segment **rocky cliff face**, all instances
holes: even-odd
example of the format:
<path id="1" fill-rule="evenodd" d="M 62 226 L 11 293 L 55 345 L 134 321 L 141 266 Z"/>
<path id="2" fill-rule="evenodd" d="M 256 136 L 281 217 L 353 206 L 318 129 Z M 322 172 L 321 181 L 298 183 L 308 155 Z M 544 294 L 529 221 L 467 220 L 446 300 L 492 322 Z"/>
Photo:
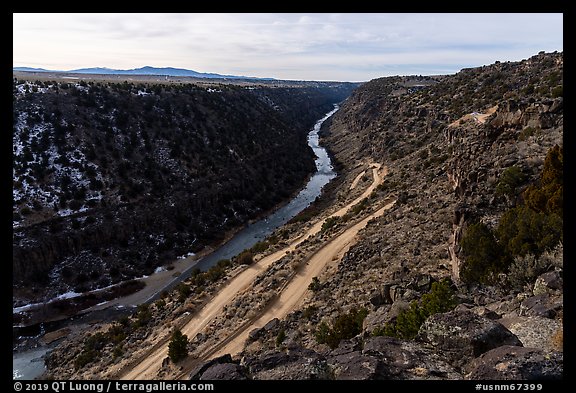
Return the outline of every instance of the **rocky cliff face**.
<path id="1" fill-rule="evenodd" d="M 461 284 L 462 253 L 460 244 L 463 234 L 470 223 L 480 221 L 494 229 L 504 212 L 518 201 L 495 191 L 507 168 L 518 167 L 524 177 L 523 188 L 539 179 L 547 152 L 555 145 L 563 145 L 562 53 L 540 54 L 521 62 L 504 63 L 464 70 L 456 75 L 424 80 L 407 77 L 382 78 L 367 83 L 356 90 L 331 120 L 325 139 L 345 177 L 338 198 L 348 192 L 348 186 L 370 160 L 388 165 L 389 173 L 376 196 L 397 198 L 397 204 L 392 210 L 363 231 L 360 239 L 343 258 L 334 273 L 322 280 L 302 310 L 314 310 L 314 317 L 309 321 L 300 314 L 288 318 L 285 327 L 289 355 L 291 345 L 309 347 L 322 356 L 334 378 L 370 378 L 429 379 L 472 378 L 489 375 L 493 378 L 561 378 L 562 366 L 561 343 L 562 297 L 559 291 L 539 299 L 531 286 L 523 289 Z M 404 358 L 412 358 L 424 353 L 425 365 L 415 363 L 407 370 L 390 373 L 395 357 L 366 358 L 375 338 L 369 338 L 377 329 L 395 321 L 400 313 L 430 290 L 430 283 L 447 277 L 454 281 L 461 308 L 468 310 L 467 318 L 483 317 L 483 323 L 498 323 L 497 343 L 479 344 L 448 343 L 453 332 L 438 330 L 442 345 L 430 336 L 431 325 L 438 322 L 431 318 L 422 326 L 417 339 L 396 344 L 408 351 Z M 339 348 L 330 352 L 314 338 L 320 321 L 330 321 L 345 312 L 362 307 L 369 311 L 363 326 L 363 344 L 348 353 L 350 365 L 342 366 Z M 244 360 L 254 356 L 261 358 L 274 349 L 272 334 L 246 347 Z M 524 301 L 542 310 L 535 325 L 525 319 Z M 438 314 L 439 326 L 460 326 L 453 314 Z M 509 348 L 511 362 L 495 365 L 495 351 L 505 352 Z M 533 342 L 524 334 L 529 326 L 542 326 Z M 552 263 L 548 268 L 561 274 L 562 256 L 556 253 L 556 268 Z M 532 349 L 519 352 L 508 345 L 523 345 Z M 489 337 L 485 333 L 470 332 L 470 337 Z M 391 342 L 380 354 L 394 350 Z M 461 331 L 473 328 L 467 321 Z M 416 84 L 422 85 L 417 91 L 408 87 Z M 276 367 L 276 377 L 286 377 Z M 337 370 L 349 370 L 359 368 L 349 374 Z M 254 379 L 265 376 L 252 372 Z M 519 325 L 511 325 L 510 320 L 517 320 Z M 519 336 L 512 337 L 508 328 Z"/>
<path id="2" fill-rule="evenodd" d="M 225 234 L 271 208 L 299 189 L 314 169 L 313 154 L 304 137 L 315 121 L 350 93 L 354 84 L 322 84 L 318 86 L 276 87 L 217 85 L 211 86 L 84 82 L 25 81 L 14 79 L 13 178 L 13 269 L 15 305 L 36 301 L 69 291 L 81 292 L 151 273 L 157 266 L 221 240 Z"/>

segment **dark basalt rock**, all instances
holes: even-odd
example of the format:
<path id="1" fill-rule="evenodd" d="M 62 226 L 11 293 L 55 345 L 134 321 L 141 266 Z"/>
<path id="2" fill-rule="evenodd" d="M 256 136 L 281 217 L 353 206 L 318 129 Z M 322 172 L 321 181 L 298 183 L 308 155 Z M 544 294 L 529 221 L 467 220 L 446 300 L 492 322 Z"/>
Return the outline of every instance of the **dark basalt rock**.
<path id="1" fill-rule="evenodd" d="M 514 346 L 501 346 L 485 353 L 472 361 L 469 367 L 471 371 L 466 377 L 466 379 L 477 380 L 534 380 L 553 379 L 558 380 L 563 378 L 563 354 L 560 352 L 547 352 L 539 349 Z"/>
<path id="2" fill-rule="evenodd" d="M 344 353 L 333 356 L 328 359 L 328 364 L 334 372 L 335 379 L 348 380 L 364 380 L 375 379 L 382 374 L 382 362 L 371 356 L 363 356 L 361 351 L 351 351 L 353 352 Z"/>
<path id="3" fill-rule="evenodd" d="M 563 288 L 563 279 L 559 271 L 551 271 L 543 274 L 538 277 L 534 285 L 534 294 L 537 295 L 541 293 L 560 290 Z"/>
<path id="4" fill-rule="evenodd" d="M 445 355 L 449 362 L 458 368 L 462 368 L 469 361 L 494 348 L 504 345 L 522 346 L 521 341 L 500 323 L 478 315 L 470 311 L 461 310 L 446 313 L 436 314 L 428 318 L 421 327 L 416 339 L 428 344 Z"/>
<path id="5" fill-rule="evenodd" d="M 232 358 L 230 354 L 225 354 L 225 355 L 210 360 L 196 367 L 190 374 L 190 380 L 196 380 L 200 379 L 204 372 L 214 365 L 232 363 Z"/>
<path id="6" fill-rule="evenodd" d="M 365 343 L 362 353 L 366 356 L 372 356 L 382 361 L 379 377 L 386 379 L 457 379 L 461 378 L 460 374 L 444 359 L 432 350 L 425 348 L 422 344 L 412 341 L 405 341 L 386 336 L 369 338 Z"/>
<path id="7" fill-rule="evenodd" d="M 246 375 L 245 370 L 242 366 L 232 363 L 224 363 L 220 364 L 215 364 L 210 367 L 204 371 L 199 379 L 202 380 L 244 380 L 248 379 Z"/>
<path id="8" fill-rule="evenodd" d="M 529 297 L 520 304 L 520 315 L 535 316 L 547 318 L 554 318 L 557 314 L 557 312 L 563 308 L 563 296 L 551 296 L 547 293 L 541 293 L 541 294 Z"/>
<path id="9" fill-rule="evenodd" d="M 243 358 L 242 365 L 246 367 L 253 379 L 264 380 L 274 379 L 279 380 L 310 379 L 331 379 L 332 377 L 324 357 L 314 351 L 300 347 L 295 347 L 287 352 L 275 352 L 257 356 L 247 356 Z"/>

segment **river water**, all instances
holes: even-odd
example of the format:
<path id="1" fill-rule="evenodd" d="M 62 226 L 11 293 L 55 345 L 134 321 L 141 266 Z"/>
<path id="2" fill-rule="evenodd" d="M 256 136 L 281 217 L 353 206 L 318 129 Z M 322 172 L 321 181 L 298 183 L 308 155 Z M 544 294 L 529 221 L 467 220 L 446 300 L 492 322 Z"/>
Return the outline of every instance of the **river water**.
<path id="1" fill-rule="evenodd" d="M 164 290 L 169 291 L 185 278 L 189 277 L 192 270 L 197 268 L 203 271 L 207 270 L 223 259 L 229 259 L 239 254 L 246 249 L 250 248 L 258 242 L 263 240 L 279 227 L 285 224 L 308 206 L 321 194 L 323 187 L 331 181 L 336 175 L 326 149 L 319 145 L 319 132 L 323 123 L 339 109 L 338 105 L 334 103 L 334 109 L 318 120 L 308 135 L 308 145 L 313 149 L 315 156 L 316 171 L 309 180 L 305 188 L 287 204 L 268 216 L 247 226 L 236 234 L 227 242 L 209 255 L 205 256 L 175 279 L 166 287 L 147 301 L 154 301 Z M 13 353 L 13 379 L 31 380 L 41 375 L 45 370 L 43 358 L 50 348 L 45 345 L 31 350 Z"/>
<path id="2" fill-rule="evenodd" d="M 336 176 L 331 161 L 325 148 L 319 146 L 319 132 L 323 122 L 335 113 L 339 108 L 336 104 L 334 109 L 318 120 L 308 135 L 308 144 L 313 150 L 316 156 L 315 162 L 316 166 L 316 171 L 299 194 L 288 203 L 267 217 L 251 224 L 240 231 L 226 243 L 215 251 L 200 260 L 191 269 L 197 268 L 204 271 L 215 265 L 219 261 L 223 259 L 229 259 L 237 255 L 246 249 L 250 248 L 258 242 L 263 240 L 279 227 L 285 224 L 312 203 L 321 193 L 324 186 Z M 185 276 L 189 276 L 190 272 L 185 272 Z"/>

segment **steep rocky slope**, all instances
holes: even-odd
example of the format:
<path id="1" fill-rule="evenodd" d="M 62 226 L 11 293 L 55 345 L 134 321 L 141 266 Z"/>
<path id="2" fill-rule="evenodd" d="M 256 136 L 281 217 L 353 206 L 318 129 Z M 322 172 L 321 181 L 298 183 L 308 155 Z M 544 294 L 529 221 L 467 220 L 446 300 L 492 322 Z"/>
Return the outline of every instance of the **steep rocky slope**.
<path id="1" fill-rule="evenodd" d="M 534 271 L 524 286 L 510 284 L 518 271 L 504 270 L 491 285 L 462 281 L 460 275 L 464 260 L 460 243 L 469 225 L 479 221 L 496 230 L 503 213 L 523 200 L 522 190 L 539 181 L 548 152 L 563 142 L 562 53 L 539 54 L 521 62 L 509 62 L 465 70 L 416 91 L 404 88 L 415 79 L 396 77 L 373 80 L 357 89 L 332 119 L 325 138 L 349 184 L 363 170 L 368 160 L 388 165 L 389 173 L 378 193 L 379 198 L 394 196 L 398 198 L 395 208 L 366 229 L 359 240 L 342 259 L 336 272 L 320 280 L 310 301 L 302 310 L 315 310 L 306 317 L 296 312 L 277 328 L 247 347 L 241 366 L 254 378 L 313 378 L 315 373 L 311 366 L 304 367 L 307 373 L 290 373 L 283 365 L 293 361 L 296 365 L 321 360 L 335 378 L 451 379 L 468 377 L 489 378 L 560 378 L 562 366 L 562 344 L 562 294 L 561 290 L 562 260 L 561 246 L 540 258 L 544 267 Z M 431 284 L 450 277 L 461 310 L 471 310 L 483 318 L 483 323 L 493 320 L 506 326 L 521 339 L 514 344 L 532 348 L 519 354 L 509 354 L 510 364 L 497 363 L 495 355 L 477 358 L 491 348 L 509 344 L 502 337 L 466 356 L 462 342 L 449 342 L 450 330 L 442 328 L 434 340 L 427 335 L 428 325 L 423 325 L 416 340 L 385 343 L 369 337 L 397 320 L 399 314 L 431 289 Z M 338 316 L 362 308 L 368 311 L 362 329 L 364 339 L 330 351 L 317 340 L 318 323 L 335 323 Z M 280 347 L 288 347 L 288 353 L 264 374 L 251 364 L 259 364 L 279 349 L 274 340 L 280 329 L 287 338 Z M 506 170 L 517 167 L 523 177 L 511 193 L 497 192 Z M 555 277 L 556 282 L 544 291 L 537 290 L 536 275 L 547 271 Z M 448 314 L 441 326 L 460 326 L 462 332 L 477 329 Z M 290 359 L 291 350 L 298 352 L 302 346 L 316 351 Z M 516 265 L 531 269 L 536 263 L 519 265 L 532 257 L 528 254 Z M 400 366 L 402 357 L 415 360 L 407 367 Z M 349 192 L 347 187 L 341 187 L 339 199 Z M 442 354 L 454 350 L 453 358 Z"/>
<path id="2" fill-rule="evenodd" d="M 314 169 L 313 153 L 306 143 L 305 135 L 317 119 L 349 94 L 355 84 L 327 84 L 292 87 L 174 84 L 30 81 L 15 78 L 13 85 L 14 101 L 13 164 L 13 270 L 15 306 L 48 298 L 70 291 L 79 292 L 150 274 L 157 266 L 221 240 L 225 234 L 283 201 L 300 188 Z"/>
<path id="3" fill-rule="evenodd" d="M 479 221 L 496 230 L 502 215 L 512 207 L 522 203 L 524 189 L 539 181 L 548 152 L 563 142 L 562 53 L 540 54 L 520 62 L 509 62 L 463 70 L 458 74 L 427 82 L 428 86 L 416 90 L 405 88 L 418 82 L 412 77 L 395 77 L 373 80 L 357 89 L 332 119 L 325 139 L 346 179 L 333 201 L 344 198 L 349 191 L 348 186 L 365 168 L 365 162 L 374 161 L 388 166 L 389 173 L 375 198 L 397 197 L 397 204 L 393 209 L 364 230 L 361 237 L 340 262 L 335 273 L 320 278 L 308 303 L 299 311 L 267 329 L 262 329 L 234 364 L 236 374 L 247 378 L 428 379 L 453 379 L 468 378 L 507 379 L 562 378 L 562 246 L 534 259 L 531 254 L 516 257 L 516 269 L 504 270 L 492 283 L 462 282 L 460 275 L 465 260 L 460 243 L 470 225 Z M 427 320 L 414 340 L 372 337 L 382 333 L 386 324 L 393 326 L 399 315 L 444 278 L 450 278 L 461 314 L 446 313 L 443 322 Z M 336 350 L 318 343 L 318 328 L 322 321 L 333 328 L 349 311 L 365 309 L 367 316 L 353 341 L 342 340 Z M 506 171 L 518 167 L 523 177 L 511 193 L 497 192 Z M 531 271 L 521 285 L 512 285 L 519 266 Z M 454 328 L 459 329 L 472 343 L 451 340 Z M 214 367 L 208 369 L 206 376 L 227 378 Z M 523 345 L 527 349 L 516 350 L 507 339 L 512 333 L 515 345 Z M 480 324 L 493 333 L 478 333 Z M 479 335 L 490 342 L 474 342 Z M 466 344 L 474 348 L 468 354 Z"/>

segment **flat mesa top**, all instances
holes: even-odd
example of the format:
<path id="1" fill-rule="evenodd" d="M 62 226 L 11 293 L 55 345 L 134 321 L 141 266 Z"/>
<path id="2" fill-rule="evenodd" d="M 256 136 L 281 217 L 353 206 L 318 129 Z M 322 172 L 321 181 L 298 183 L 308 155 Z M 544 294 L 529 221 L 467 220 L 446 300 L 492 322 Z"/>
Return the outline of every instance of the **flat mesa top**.
<path id="1" fill-rule="evenodd" d="M 60 72 L 51 72 L 17 71 L 13 70 L 13 77 L 24 80 L 33 81 L 54 81 L 65 82 L 87 81 L 102 82 L 132 82 L 160 84 L 195 84 L 205 86 L 227 85 L 263 87 L 314 87 L 354 84 L 358 85 L 361 83 L 330 81 L 311 81 L 251 79 L 223 78 L 203 78 L 187 76 L 145 75 L 95 74 Z"/>

